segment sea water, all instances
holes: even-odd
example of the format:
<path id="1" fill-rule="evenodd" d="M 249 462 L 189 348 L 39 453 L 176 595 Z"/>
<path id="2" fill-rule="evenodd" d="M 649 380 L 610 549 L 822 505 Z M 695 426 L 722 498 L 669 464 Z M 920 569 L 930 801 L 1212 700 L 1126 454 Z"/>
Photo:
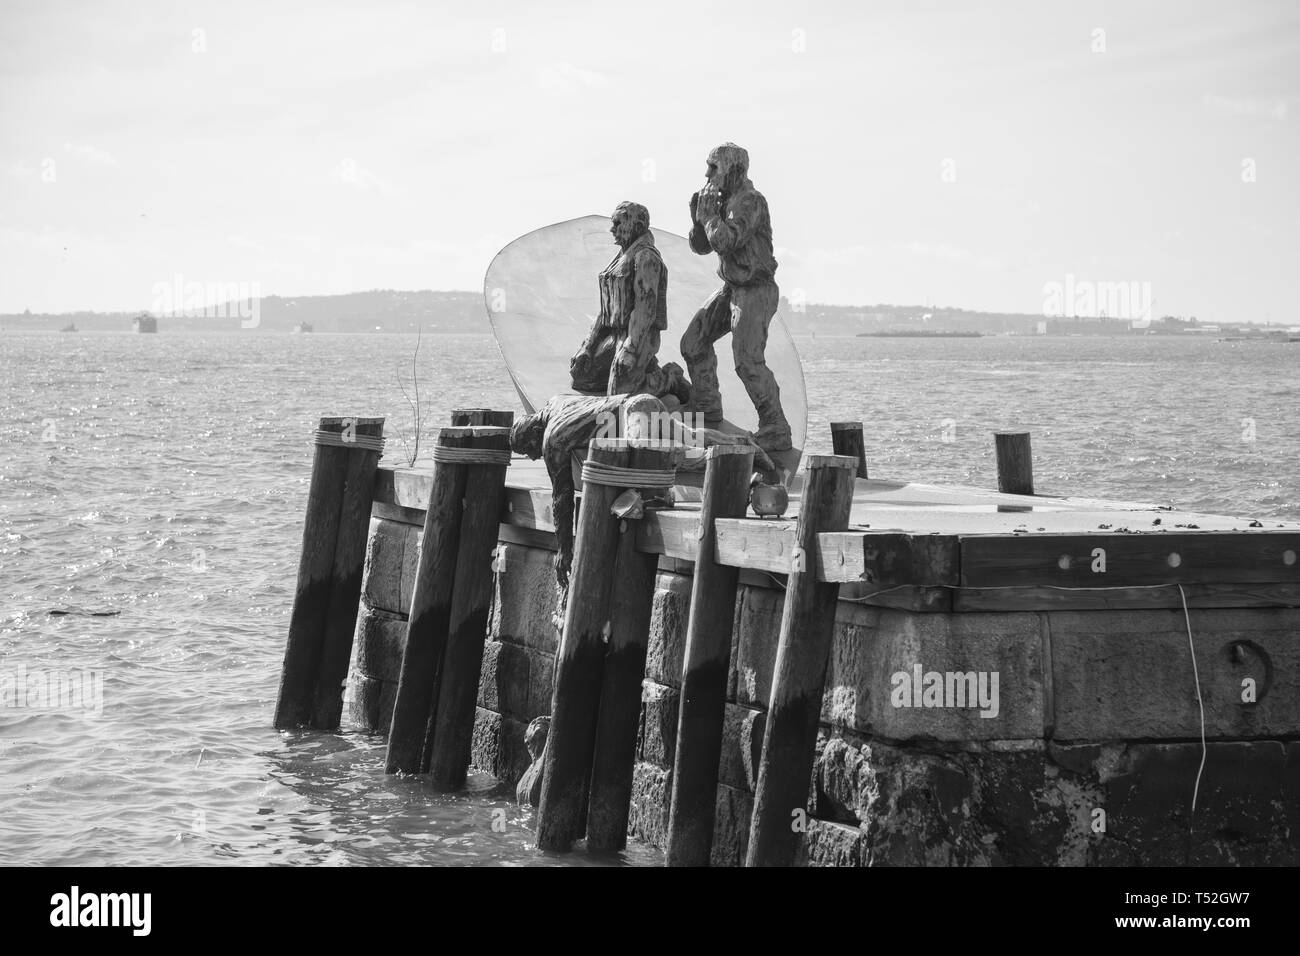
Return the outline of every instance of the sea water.
<path id="1" fill-rule="evenodd" d="M 661 854 L 638 844 L 612 862 L 532 850 L 535 814 L 482 774 L 462 794 L 437 794 L 421 779 L 384 775 L 384 739 L 358 734 L 277 733 L 271 726 L 298 560 L 316 420 L 325 414 L 386 416 L 387 462 L 412 453 L 419 407 L 423 453 L 453 407 L 519 407 L 498 351 L 489 336 L 424 335 L 413 363 L 415 335 L 204 334 L 164 329 L 158 336 L 0 332 L 0 672 L 30 690 L 23 707 L 0 707 L 0 864 L 656 864 Z M 829 421 L 863 420 L 871 476 L 997 487 L 991 431 L 1017 427 L 1032 431 L 1036 487 L 1041 493 L 1120 498 L 1267 519 L 1300 518 L 1300 344 L 1137 338 L 880 339 L 800 337 L 810 402 L 809 453 L 830 452 Z"/>

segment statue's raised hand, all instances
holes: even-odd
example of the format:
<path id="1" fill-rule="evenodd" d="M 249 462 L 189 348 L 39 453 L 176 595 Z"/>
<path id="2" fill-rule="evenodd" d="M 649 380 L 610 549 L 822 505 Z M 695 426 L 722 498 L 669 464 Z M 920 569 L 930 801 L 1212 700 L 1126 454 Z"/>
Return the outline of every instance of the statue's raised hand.
<path id="1" fill-rule="evenodd" d="M 710 218 L 717 215 L 721 205 L 721 192 L 713 183 L 708 183 L 698 192 L 698 210 L 697 215 L 703 218 Z"/>

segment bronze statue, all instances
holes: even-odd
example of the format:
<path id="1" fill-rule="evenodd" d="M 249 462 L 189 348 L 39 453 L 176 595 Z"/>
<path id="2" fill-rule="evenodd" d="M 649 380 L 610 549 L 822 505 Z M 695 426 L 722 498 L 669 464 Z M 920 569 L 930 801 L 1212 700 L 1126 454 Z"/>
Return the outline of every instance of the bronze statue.
<path id="1" fill-rule="evenodd" d="M 674 409 L 689 399 L 690 391 L 680 366 L 672 362 L 660 367 L 657 357 L 661 332 L 667 329 L 667 270 L 650 230 L 648 209 L 639 203 L 621 202 L 612 213 L 610 231 L 620 250 L 599 276 L 599 313 L 586 340 L 570 362 L 571 381 L 575 390 L 590 394 L 613 395 L 648 394 L 668 399 L 667 404 Z"/>
<path id="2" fill-rule="evenodd" d="M 532 459 L 544 458 L 552 488 L 552 512 L 558 547 L 555 569 L 561 589 L 567 589 L 573 554 L 575 481 L 572 462 L 575 453 L 585 452 L 592 438 L 601 433 L 623 432 L 622 437 L 665 440 L 705 447 L 714 444 L 750 443 L 745 436 L 725 433 L 713 429 L 688 427 L 679 417 L 674 422 L 663 400 L 648 394 L 635 395 L 593 396 L 558 395 L 551 398 L 541 409 L 515 422 L 510 431 L 510 443 L 513 450 Z M 775 465 L 761 447 L 755 446 L 755 467 L 765 473 L 774 473 Z M 621 423 L 622 427 L 611 427 L 614 422 Z"/>
<path id="3" fill-rule="evenodd" d="M 753 440 L 769 453 L 791 449 L 791 430 L 780 402 L 780 388 L 765 360 L 769 324 L 778 306 L 779 291 L 773 277 L 777 267 L 773 252 L 771 223 L 767 203 L 748 178 L 748 153 L 731 142 L 716 147 L 707 157 L 707 184 L 690 198 L 692 224 L 688 241 L 696 254 L 717 253 L 723 287 L 702 306 L 684 332 L 680 345 L 692 384 L 692 408 L 703 415 L 706 425 L 715 426 L 723 419 L 714 342 L 731 332 L 735 367 L 759 416 L 759 425 Z"/>
<path id="4" fill-rule="evenodd" d="M 573 525 L 575 485 L 572 464 L 573 453 L 584 452 L 599 429 L 609 430 L 610 421 L 634 419 L 639 414 L 651 415 L 666 412 L 664 403 L 650 394 L 633 395 L 591 396 L 556 395 L 535 413 L 515 422 L 511 429 L 510 442 L 512 449 L 532 459 L 544 458 L 552 488 L 552 509 L 559 550 L 556 559 L 556 575 L 561 588 L 567 588 L 573 553 L 574 529 Z"/>
<path id="5" fill-rule="evenodd" d="M 532 720 L 526 730 L 524 740 L 525 746 L 530 757 L 530 764 L 516 784 L 516 799 L 518 804 L 526 806 L 538 806 L 543 773 L 543 757 L 551 720 L 550 716 L 539 716 Z"/>

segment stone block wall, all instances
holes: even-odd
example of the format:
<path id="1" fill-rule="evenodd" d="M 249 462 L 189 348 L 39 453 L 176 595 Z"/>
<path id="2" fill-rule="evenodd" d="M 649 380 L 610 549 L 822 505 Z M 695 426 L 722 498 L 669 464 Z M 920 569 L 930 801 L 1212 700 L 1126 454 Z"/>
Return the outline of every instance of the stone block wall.
<path id="1" fill-rule="evenodd" d="M 513 784 L 530 763 L 523 741 L 528 724 L 534 717 L 549 714 L 559 631 L 554 620 L 556 610 L 551 551 L 505 545 L 498 560 L 490 625 L 481 668 L 472 749 L 472 767 Z M 372 518 L 350 673 L 345 695 L 346 711 L 351 727 L 370 733 L 388 732 L 405 645 L 409 606 L 414 586 L 422 527 L 393 519 Z"/>
<path id="2" fill-rule="evenodd" d="M 811 865 L 1290 865 L 1300 862 L 1300 611 L 1285 609 L 1193 610 L 1190 618 L 1201 692 L 1198 704 L 1185 618 L 1180 610 L 915 613 L 840 601 L 806 815 L 801 859 Z M 507 543 L 502 549 L 482 670 L 473 751 L 474 766 L 512 784 L 529 764 L 522 737 L 532 717 L 549 713 L 558 639 L 551 551 Z M 744 859 L 784 594 L 772 587 L 741 586 L 736 607 L 713 852 L 714 865 L 739 865 Z M 691 585 L 689 574 L 660 571 L 654 600 L 629 827 L 634 838 L 664 846 Z M 383 730 L 400 659 L 418 529 L 383 520 L 374 524 L 353 674 L 352 719 L 367 729 Z M 988 702 L 996 674 L 996 708 L 977 700 L 981 673 Z M 1201 771 L 1202 706 L 1207 744 Z"/>
<path id="3" fill-rule="evenodd" d="M 390 723 L 405 644 L 408 614 L 416 573 L 422 527 L 389 519 L 372 518 L 367 546 L 361 598 L 353 644 L 353 654 L 345 697 L 345 714 L 353 726 L 364 731 L 386 733 Z"/>
<path id="4" fill-rule="evenodd" d="M 560 644 L 552 551 L 506 544 L 499 549 L 489 629 L 480 678 L 476 728 L 472 754 L 473 766 L 513 785 L 528 767 L 530 761 L 523 740 L 530 720 L 550 713 L 556 654 Z"/>

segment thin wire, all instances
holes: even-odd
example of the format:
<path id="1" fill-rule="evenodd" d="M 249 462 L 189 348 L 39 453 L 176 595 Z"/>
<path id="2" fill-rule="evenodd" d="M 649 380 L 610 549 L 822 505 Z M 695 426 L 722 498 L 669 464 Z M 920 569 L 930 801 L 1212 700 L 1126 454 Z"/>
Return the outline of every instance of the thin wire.
<path id="1" fill-rule="evenodd" d="M 1199 791 L 1199 785 L 1206 760 L 1207 752 L 1205 729 L 1205 715 L 1199 680 L 1199 676 L 1189 613 L 1184 590 L 1181 584 L 1178 585 L 1186 621 L 1188 639 L 1191 656 L 1199 710 L 1200 714 L 1200 735 L 1202 752 L 1200 765 L 1196 776 L 1189 818 L 1189 830 L 1194 814 Z"/>

